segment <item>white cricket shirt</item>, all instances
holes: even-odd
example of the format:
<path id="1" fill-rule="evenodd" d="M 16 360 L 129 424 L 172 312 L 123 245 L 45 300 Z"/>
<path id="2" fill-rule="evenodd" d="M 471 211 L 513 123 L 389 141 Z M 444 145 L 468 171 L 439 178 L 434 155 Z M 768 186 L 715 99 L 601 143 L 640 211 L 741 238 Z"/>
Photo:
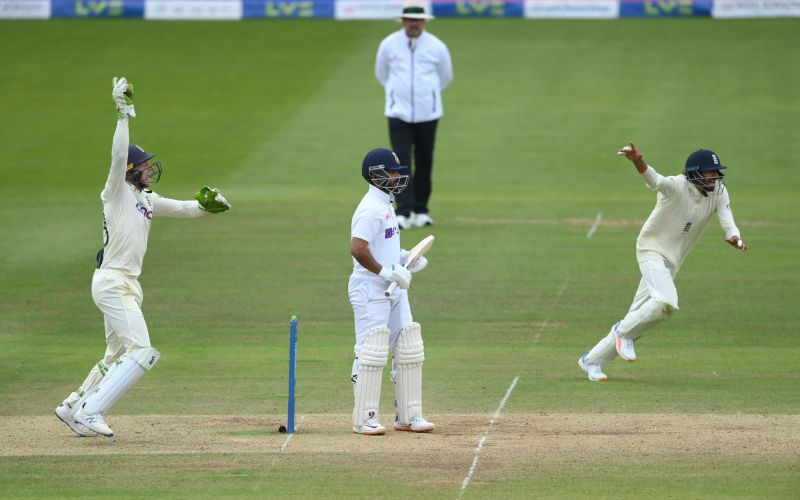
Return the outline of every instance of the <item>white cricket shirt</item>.
<path id="1" fill-rule="evenodd" d="M 419 37 L 410 40 L 402 29 L 389 35 L 381 42 L 376 56 L 375 75 L 385 90 L 385 116 L 400 119 L 408 123 L 417 123 L 435 120 L 443 115 L 441 92 L 449 85 L 453 78 L 451 57 L 445 44 L 435 36 L 423 30 Z"/>
<path id="2" fill-rule="evenodd" d="M 380 265 L 386 267 L 400 263 L 400 232 L 390 195 L 371 185 L 356 209 L 351 222 L 351 238 L 355 237 L 366 241 L 370 252 Z M 353 272 L 373 277 L 378 276 L 364 267 L 353 257 Z"/>
<path id="3" fill-rule="evenodd" d="M 649 165 L 647 169 L 642 175 L 647 186 L 658 191 L 656 205 L 643 227 L 638 237 L 636 247 L 638 260 L 664 259 L 673 270 L 677 271 L 690 251 L 699 239 L 712 215 L 716 214 L 727 239 L 740 234 L 733 217 L 727 187 L 720 195 L 711 194 L 704 196 L 683 174 L 665 177 L 658 173 Z"/>
<path id="4" fill-rule="evenodd" d="M 151 221 L 154 216 L 187 217 L 199 217 L 208 214 L 200 208 L 198 201 L 178 201 L 162 197 L 156 193 L 148 191 L 141 191 L 125 180 L 129 140 L 127 116 L 118 120 L 112 147 L 112 159 L 109 175 L 100 197 L 103 202 L 104 223 L 103 234 L 103 257 L 98 269 L 108 269 L 120 271 L 135 279 L 140 275 L 143 261 L 146 251 Z"/>

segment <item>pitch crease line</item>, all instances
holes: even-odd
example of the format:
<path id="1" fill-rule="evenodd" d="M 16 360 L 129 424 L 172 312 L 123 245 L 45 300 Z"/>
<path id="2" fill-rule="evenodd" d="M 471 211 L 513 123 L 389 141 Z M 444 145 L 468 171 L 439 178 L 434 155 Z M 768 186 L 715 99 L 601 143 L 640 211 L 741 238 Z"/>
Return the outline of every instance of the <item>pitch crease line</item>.
<path id="1" fill-rule="evenodd" d="M 286 449 L 290 441 L 294 435 L 296 433 L 291 433 L 293 434 L 288 434 L 280 450 L 281 453 Z M 296 425 L 295 426 L 295 431 L 298 431 L 297 430 L 304 419 L 304 415 L 301 415 Z"/>
<path id="2" fill-rule="evenodd" d="M 603 216 L 602 212 L 599 212 L 597 215 L 593 224 L 589 230 L 587 234 L 587 239 L 591 238 L 596 231 L 601 221 Z"/>
<path id="3" fill-rule="evenodd" d="M 516 376 L 507 390 L 499 405 L 480 439 L 477 447 L 475 451 L 475 455 L 468 472 L 462 483 L 460 491 L 459 498 L 463 495 L 470 482 L 472 477 L 476 471 L 481 451 L 491 429 L 495 423 L 517 383 L 520 376 Z"/>

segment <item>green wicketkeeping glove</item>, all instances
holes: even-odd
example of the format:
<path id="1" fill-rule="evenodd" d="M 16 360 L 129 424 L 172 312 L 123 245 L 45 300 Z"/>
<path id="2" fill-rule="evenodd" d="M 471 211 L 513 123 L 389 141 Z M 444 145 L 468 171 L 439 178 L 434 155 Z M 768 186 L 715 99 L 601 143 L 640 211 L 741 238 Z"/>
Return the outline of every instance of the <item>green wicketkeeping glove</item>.
<path id="1" fill-rule="evenodd" d="M 194 197 L 199 203 L 201 209 L 215 214 L 229 210 L 232 207 L 222 194 L 215 188 L 204 186 L 200 190 Z"/>

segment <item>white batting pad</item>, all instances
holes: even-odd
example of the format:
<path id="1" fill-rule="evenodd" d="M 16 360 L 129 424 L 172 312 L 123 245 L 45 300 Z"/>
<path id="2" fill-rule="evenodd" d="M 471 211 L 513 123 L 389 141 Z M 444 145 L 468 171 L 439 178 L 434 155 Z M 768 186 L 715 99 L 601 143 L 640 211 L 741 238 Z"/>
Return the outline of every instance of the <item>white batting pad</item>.
<path id="1" fill-rule="evenodd" d="M 85 412 L 89 415 L 106 412 L 147 372 L 157 363 L 161 355 L 154 347 L 144 347 L 133 351 L 122 356 L 119 361 L 108 373 L 95 392 L 88 397 L 84 405 Z"/>
<path id="2" fill-rule="evenodd" d="M 424 360 L 424 347 L 421 335 L 421 327 L 418 323 L 414 322 L 404 328 L 399 334 L 394 358 L 397 371 L 395 391 L 396 393 L 397 421 L 403 424 L 409 423 L 413 417 L 422 415 L 421 387 L 422 381 L 422 367 Z"/>
<path id="3" fill-rule="evenodd" d="M 373 418 L 377 419 L 380 399 L 381 385 L 383 370 L 388 360 L 389 339 L 390 331 L 386 326 L 369 332 L 364 342 L 361 346 L 358 356 L 358 372 L 355 387 L 355 403 L 353 413 L 353 426 L 360 426 L 367 420 Z"/>

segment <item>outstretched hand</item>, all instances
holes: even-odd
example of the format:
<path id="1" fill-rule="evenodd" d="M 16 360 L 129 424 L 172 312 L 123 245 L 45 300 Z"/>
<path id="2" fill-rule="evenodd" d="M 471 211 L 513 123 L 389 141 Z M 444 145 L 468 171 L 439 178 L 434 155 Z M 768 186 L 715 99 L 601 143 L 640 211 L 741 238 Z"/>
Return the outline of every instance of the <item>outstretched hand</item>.
<path id="1" fill-rule="evenodd" d="M 733 235 L 732 237 L 726 239 L 725 242 L 729 244 L 735 248 L 745 253 L 748 249 L 747 245 L 737 236 Z"/>
<path id="2" fill-rule="evenodd" d="M 198 202 L 202 210 L 215 214 L 229 210 L 232 206 L 219 191 L 218 189 L 204 186 L 194 197 Z"/>
<path id="3" fill-rule="evenodd" d="M 624 156 L 631 161 L 634 162 L 637 160 L 641 160 L 643 157 L 640 151 L 637 150 L 635 145 L 632 141 L 628 145 L 623 147 L 616 153 L 620 156 Z"/>
<path id="4" fill-rule="evenodd" d="M 127 81 L 124 77 L 120 78 L 114 77 L 112 81 L 112 98 L 115 102 L 119 119 L 120 119 L 127 115 L 131 117 L 136 117 L 134 105 L 133 85 Z"/>

